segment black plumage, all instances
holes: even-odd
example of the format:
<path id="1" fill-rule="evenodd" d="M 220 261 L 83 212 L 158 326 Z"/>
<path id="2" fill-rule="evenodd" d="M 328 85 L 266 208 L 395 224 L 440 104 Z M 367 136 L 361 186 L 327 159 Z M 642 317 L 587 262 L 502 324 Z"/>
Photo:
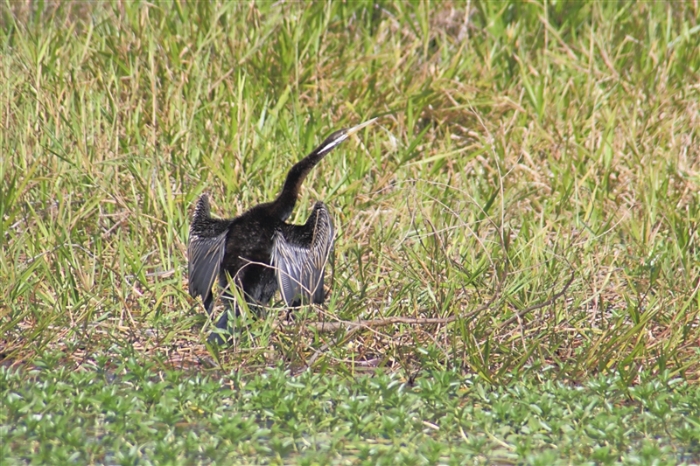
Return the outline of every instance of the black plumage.
<path id="1" fill-rule="evenodd" d="M 201 296 L 206 310 L 211 315 L 214 302 L 213 286 L 216 279 L 224 290 L 229 286 L 229 277 L 238 288 L 251 308 L 256 309 L 268 304 L 278 287 L 287 306 L 297 306 L 303 303 L 322 303 L 324 299 L 323 278 L 325 265 L 334 241 L 334 228 L 326 206 L 321 202 L 316 203 L 305 225 L 292 225 L 286 223 L 296 203 L 301 185 L 309 172 L 323 157 L 351 135 L 374 121 L 370 120 L 355 127 L 334 132 L 319 146 L 290 169 L 281 192 L 274 201 L 257 205 L 234 219 L 216 219 L 211 217 L 208 195 L 204 194 L 198 199 L 190 228 L 188 250 L 189 293 L 194 297 Z M 227 312 L 217 322 L 217 328 L 226 329 L 228 325 Z M 212 334 L 210 341 L 223 342 L 217 334 Z"/>

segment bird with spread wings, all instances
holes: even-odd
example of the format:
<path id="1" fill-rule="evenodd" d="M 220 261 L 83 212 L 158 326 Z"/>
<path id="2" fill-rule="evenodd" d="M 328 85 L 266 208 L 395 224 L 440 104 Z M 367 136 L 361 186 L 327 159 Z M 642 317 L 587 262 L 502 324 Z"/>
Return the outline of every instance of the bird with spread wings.
<path id="1" fill-rule="evenodd" d="M 208 195 L 204 194 L 198 199 L 189 231 L 188 256 L 189 292 L 194 297 L 201 296 L 205 308 L 210 315 L 213 310 L 215 281 L 225 291 L 233 283 L 253 310 L 268 304 L 278 288 L 286 305 L 292 307 L 310 303 L 321 304 L 324 300 L 324 271 L 334 240 L 334 227 L 326 206 L 321 202 L 316 203 L 305 225 L 295 225 L 286 223 L 296 203 L 302 183 L 312 168 L 327 154 L 350 136 L 376 120 L 372 119 L 354 127 L 334 132 L 320 145 L 290 169 L 281 192 L 274 201 L 257 205 L 234 219 L 212 219 Z M 217 328 L 226 330 L 228 326 L 228 313 L 224 312 L 217 324 Z M 217 331 L 210 336 L 210 341 L 222 344 L 223 340 Z"/>

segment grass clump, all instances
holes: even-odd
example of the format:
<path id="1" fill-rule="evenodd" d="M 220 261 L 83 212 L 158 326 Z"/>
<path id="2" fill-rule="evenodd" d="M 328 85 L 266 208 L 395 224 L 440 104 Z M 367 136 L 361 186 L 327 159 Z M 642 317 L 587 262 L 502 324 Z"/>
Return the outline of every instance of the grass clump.
<path id="1" fill-rule="evenodd" d="M 291 369 L 309 367 L 353 373 L 364 368 L 455 369 L 494 382 L 551 367 L 553 376 L 574 380 L 615 372 L 626 383 L 638 382 L 640 370 L 698 379 L 698 258 L 699 170 L 698 118 L 700 53 L 697 5 L 687 4 L 548 3 L 317 3 L 312 5 L 177 3 L 36 3 L 3 5 L 0 14 L 0 177 L 0 297 L 0 329 L 5 365 L 21 365 L 58 349 L 77 365 L 131 351 L 174 367 L 260 368 L 284 359 Z M 234 349 L 213 355 L 204 347 L 202 308 L 187 296 L 185 246 L 190 206 L 201 191 L 210 190 L 217 213 L 232 215 L 276 195 L 287 169 L 332 130 L 355 123 L 382 114 L 379 127 L 325 159 L 307 181 L 294 220 L 302 222 L 314 200 L 323 198 L 332 209 L 338 231 L 331 293 L 327 308 L 301 312 L 291 329 L 275 327 L 279 312 L 242 329 Z M 401 323 L 329 334 L 315 332 L 306 322 L 397 318 L 436 319 L 426 326 Z"/>

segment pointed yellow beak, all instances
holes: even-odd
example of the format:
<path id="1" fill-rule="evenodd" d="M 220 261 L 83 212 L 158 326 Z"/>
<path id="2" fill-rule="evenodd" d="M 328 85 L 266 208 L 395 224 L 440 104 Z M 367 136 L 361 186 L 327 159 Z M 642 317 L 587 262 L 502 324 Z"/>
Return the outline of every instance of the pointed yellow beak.
<path id="1" fill-rule="evenodd" d="M 345 131 L 345 136 L 349 136 L 360 131 L 362 129 L 368 126 L 373 123 L 377 120 L 377 117 L 371 119 L 360 124 L 350 128 Z"/>
<path id="2" fill-rule="evenodd" d="M 365 127 L 373 123 L 377 119 L 376 117 L 372 119 L 355 126 L 348 129 L 341 129 L 331 134 L 314 152 L 318 156 L 322 156 L 334 148 L 353 134 L 359 131 Z"/>

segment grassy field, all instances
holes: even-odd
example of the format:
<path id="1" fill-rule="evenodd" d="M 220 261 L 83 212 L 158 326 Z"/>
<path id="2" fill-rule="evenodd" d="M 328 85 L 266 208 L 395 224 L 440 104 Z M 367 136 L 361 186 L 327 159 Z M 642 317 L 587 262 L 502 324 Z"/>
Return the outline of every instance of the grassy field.
<path id="1" fill-rule="evenodd" d="M 697 383 L 700 379 L 700 247 L 700 7 L 697 3 L 529 2 L 392 3 L 351 1 L 310 4 L 246 3 L 29 2 L 0 4 L 0 353 L 2 402 L 0 428 L 19 448 L 16 458 L 50 458 L 62 444 L 84 445 L 78 457 L 94 462 L 202 461 L 222 441 L 221 462 L 231 454 L 266 454 L 216 431 L 240 413 L 241 442 L 251 441 L 248 422 L 262 422 L 273 461 L 377 460 L 362 447 L 363 432 L 335 408 L 372 392 L 373 383 L 391 385 L 407 429 L 387 438 L 388 425 L 365 432 L 377 454 L 401 455 L 400 446 L 423 441 L 426 449 L 413 462 L 445 462 L 464 454 L 486 462 L 575 462 L 595 454 L 598 462 L 700 461 Z M 326 157 L 308 177 L 292 220 L 301 224 L 319 198 L 329 206 L 338 232 L 325 306 L 301 310 L 290 324 L 278 299 L 264 320 L 241 317 L 233 348 L 218 350 L 204 345 L 212 324 L 187 291 L 186 241 L 193 201 L 209 191 L 216 215 L 231 217 L 278 194 L 287 170 L 331 132 L 377 116 L 378 122 Z M 493 400 L 503 396 L 514 406 L 568 405 L 575 414 L 590 404 L 642 434 L 617 433 L 561 427 L 556 435 L 538 437 L 524 415 L 501 423 L 518 433 L 499 433 L 499 418 L 477 413 L 444 430 L 435 413 L 455 416 L 455 405 L 494 412 Z M 332 410 L 320 401 L 303 418 L 315 440 L 278 424 L 298 418 L 253 404 L 241 393 L 211 388 L 234 378 L 232 384 L 270 391 L 269 380 L 290 379 L 276 396 L 294 400 L 327 388 Z M 16 426 L 37 424 L 51 432 L 46 413 L 77 429 L 77 412 L 93 418 L 91 428 L 52 443 Z M 119 400 L 133 390 L 135 397 L 111 416 L 77 400 L 85 390 L 94 401 L 104 392 Z M 153 424 L 116 445 L 101 433 L 127 425 L 131 409 Z M 186 425 L 168 432 L 181 444 L 167 454 L 163 438 L 145 440 L 173 422 Z M 149 396 L 162 382 L 166 406 L 194 412 L 168 417 Z M 195 452 L 180 435 L 206 435 L 210 450 Z M 340 446 L 332 436 L 335 415 L 352 440 Z M 660 419 L 643 400 L 673 400 Z M 451 447 L 459 438 L 485 442 L 481 447 Z M 432 382 L 446 387 L 441 400 L 426 387 Z M 539 415 L 545 424 L 578 414 Z M 46 392 L 69 398 L 41 405 Z M 382 398 L 371 409 L 379 413 L 392 403 Z M 334 323 L 334 332 L 319 332 L 318 322 Z M 633 393 L 648 386 L 648 397 Z"/>

